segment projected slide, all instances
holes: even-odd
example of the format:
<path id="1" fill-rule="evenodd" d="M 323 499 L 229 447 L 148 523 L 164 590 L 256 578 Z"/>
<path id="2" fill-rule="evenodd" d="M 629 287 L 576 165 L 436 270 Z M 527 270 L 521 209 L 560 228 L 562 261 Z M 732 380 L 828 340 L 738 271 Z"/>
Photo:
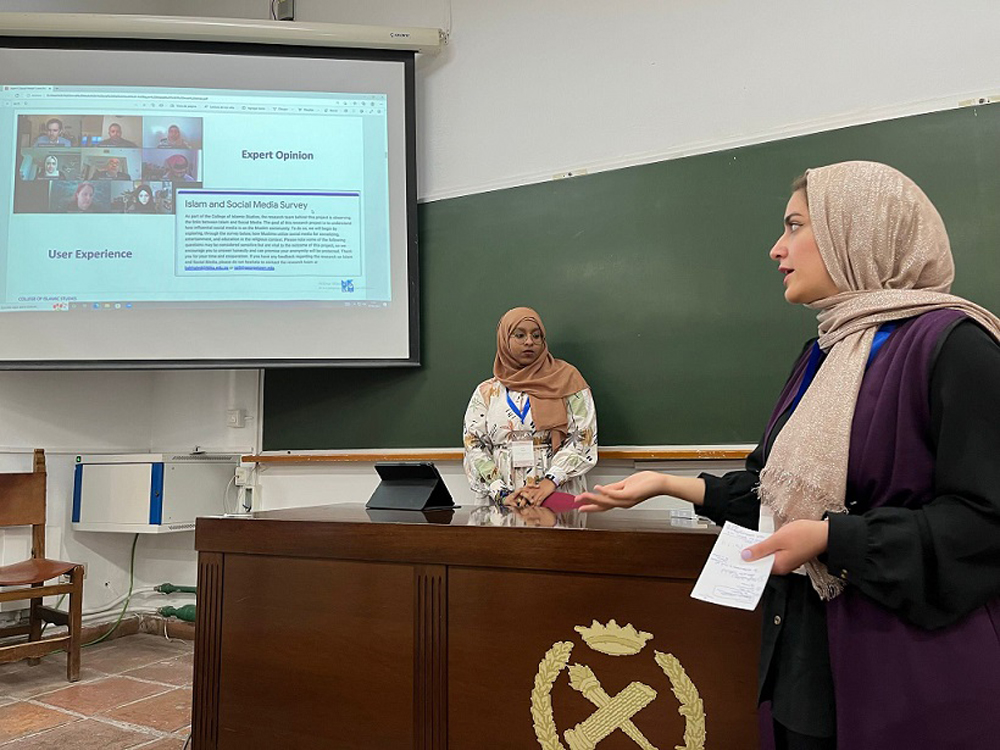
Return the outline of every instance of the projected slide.
<path id="1" fill-rule="evenodd" d="M 109 306 L 119 309 L 167 305 L 193 307 L 261 302 L 389 305 L 391 301 L 388 155 L 385 95 L 123 87 L 107 90 L 90 87 L 3 86 L 0 134 L 8 135 L 13 168 L 6 177 L 10 199 L 0 229 L 5 234 L 0 311 L 31 310 L 73 311 Z"/>

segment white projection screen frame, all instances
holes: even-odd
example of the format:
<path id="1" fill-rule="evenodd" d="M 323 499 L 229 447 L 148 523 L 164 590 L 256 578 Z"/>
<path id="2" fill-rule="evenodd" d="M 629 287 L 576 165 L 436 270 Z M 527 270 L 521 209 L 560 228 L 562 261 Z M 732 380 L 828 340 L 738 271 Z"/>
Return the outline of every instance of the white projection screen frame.
<path id="1" fill-rule="evenodd" d="M 0 369 L 225 368 L 284 366 L 410 366 L 419 364 L 414 75 L 413 52 L 185 41 L 3 37 L 0 33 L 0 226 Z"/>

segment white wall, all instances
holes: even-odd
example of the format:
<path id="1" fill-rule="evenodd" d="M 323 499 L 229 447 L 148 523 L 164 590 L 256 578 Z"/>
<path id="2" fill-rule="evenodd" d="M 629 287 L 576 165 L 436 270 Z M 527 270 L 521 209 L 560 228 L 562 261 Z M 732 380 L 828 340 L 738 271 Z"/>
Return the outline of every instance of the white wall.
<path id="1" fill-rule="evenodd" d="M 420 58 L 420 193 L 424 200 L 547 179 L 558 172 L 626 165 L 901 114 L 953 106 L 968 94 L 1000 94 L 1000 47 L 993 41 L 1000 5 L 988 0 L 959 0 L 947 4 L 854 0 L 831 3 L 803 3 L 792 0 L 736 0 L 599 2 L 595 0 L 453 0 L 451 43 L 440 56 Z M 307 20 L 335 21 L 338 3 L 299 2 Z"/>
<path id="2" fill-rule="evenodd" d="M 558 172 L 604 169 L 950 106 L 972 95 L 1000 93 L 1000 48 L 992 37 L 1000 19 L 1000 5 L 986 0 L 955 0 L 949 4 L 858 0 L 805 4 L 788 0 L 619 1 L 571 0 L 386 0 L 382 2 L 297 0 L 298 21 L 429 26 L 449 29 L 452 40 L 440 54 L 418 58 L 419 195 L 429 200 L 549 179 Z M 243 451 L 255 446 L 256 421 L 239 431 L 224 427 L 225 408 L 241 407 L 256 415 L 256 373 L 0 373 L 0 451 L 0 470 L 26 469 L 31 446 L 50 450 L 50 551 L 88 562 L 87 607 L 104 606 L 127 588 L 129 535 L 72 533 L 68 524 L 72 453 L 174 450 L 202 447 Z M 366 497 L 375 484 L 370 465 L 329 469 L 268 469 L 262 476 L 262 504 L 272 507 Z M 266 18 L 267 0 L 6 0 L 3 11 L 117 12 Z M 196 567 L 192 533 L 139 540 L 138 584 L 193 582 Z M 6 533 L 0 540 L 0 562 L 17 559 L 24 537 Z M 457 464 L 444 467 L 446 479 L 461 500 L 464 487 Z M 599 466 L 600 478 L 616 478 L 631 469 L 625 465 Z"/>
<path id="3" fill-rule="evenodd" d="M 190 452 L 197 446 L 206 451 L 249 453 L 256 447 L 257 371 L 167 372 L 0 372 L 0 471 L 31 471 L 31 448 L 40 447 L 47 451 L 48 489 L 47 555 L 86 564 L 85 608 L 99 610 L 127 593 L 132 534 L 119 533 L 75 532 L 71 525 L 74 455 L 80 453 Z M 193 532 L 140 536 L 136 550 L 135 587 L 143 590 L 162 582 L 194 585 L 197 571 Z M 27 557 L 30 551 L 30 532 L 26 529 L 0 532 L 0 564 L 11 564 Z M 243 430 L 226 427 L 226 408 L 245 408 L 250 418 Z M 136 604 L 161 605 L 172 601 L 140 596 Z M 17 608 L 17 603 L 6 605 L 0 611 Z"/>

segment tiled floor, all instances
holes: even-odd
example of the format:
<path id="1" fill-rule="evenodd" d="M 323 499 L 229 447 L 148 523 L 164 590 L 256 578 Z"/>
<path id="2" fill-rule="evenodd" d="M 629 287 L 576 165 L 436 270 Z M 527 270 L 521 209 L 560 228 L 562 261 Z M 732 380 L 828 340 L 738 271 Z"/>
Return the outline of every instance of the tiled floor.
<path id="1" fill-rule="evenodd" d="M 130 748 L 149 750 L 181 750 L 189 733 L 193 668 L 192 642 L 139 633 L 83 649 L 80 682 L 65 682 L 65 654 L 51 654 L 33 668 L 25 662 L 0 665 L 0 749 L 5 750 L 123 750 Z"/>

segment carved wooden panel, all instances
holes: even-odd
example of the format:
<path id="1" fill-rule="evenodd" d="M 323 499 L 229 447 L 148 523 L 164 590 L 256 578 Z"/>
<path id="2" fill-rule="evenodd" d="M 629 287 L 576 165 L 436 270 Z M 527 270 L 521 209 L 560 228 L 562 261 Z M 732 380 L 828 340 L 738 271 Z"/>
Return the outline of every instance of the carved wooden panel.
<path id="1" fill-rule="evenodd" d="M 634 750 L 638 747 L 751 750 L 757 747 L 756 672 L 759 632 L 755 614 L 711 605 L 689 598 L 693 581 L 632 577 L 554 574 L 545 572 L 449 568 L 449 750 L 480 750 L 483 737 L 490 737 L 490 750 L 517 750 L 589 747 L 596 745 L 601 750 Z"/>
<path id="2" fill-rule="evenodd" d="M 442 750 L 446 749 L 447 725 L 447 570 L 444 566 L 416 566 L 414 570 L 416 582 L 415 590 L 414 707 L 415 741 L 414 750 Z"/>
<path id="3" fill-rule="evenodd" d="M 192 727 L 192 744 L 200 750 L 216 750 L 218 743 L 218 717 L 220 661 L 222 629 L 223 573 L 224 556 L 216 553 L 199 553 L 197 621 L 196 619 Z"/>

